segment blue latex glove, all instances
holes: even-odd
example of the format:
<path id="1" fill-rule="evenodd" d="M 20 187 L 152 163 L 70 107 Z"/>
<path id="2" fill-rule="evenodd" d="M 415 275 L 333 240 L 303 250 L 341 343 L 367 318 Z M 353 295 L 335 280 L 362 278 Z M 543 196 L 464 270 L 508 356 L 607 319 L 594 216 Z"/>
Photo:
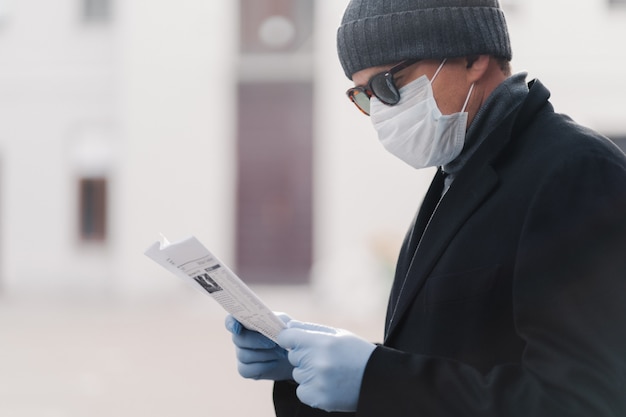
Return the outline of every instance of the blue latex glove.
<path id="1" fill-rule="evenodd" d="M 288 360 L 286 350 L 279 346 L 271 340 L 257 332 L 247 329 L 231 315 L 228 315 L 225 320 L 225 327 L 233 334 L 232 339 L 236 347 L 236 354 L 238 365 L 238 371 L 243 378 L 271 380 L 276 381 L 287 380 L 291 380 L 293 367 Z M 283 313 L 276 313 L 281 320 L 286 323 L 290 322 L 290 317 Z"/>
<path id="2" fill-rule="evenodd" d="M 345 330 L 292 320 L 288 324 L 288 328 L 282 331 L 278 336 L 278 342 L 281 346 L 289 351 L 288 358 L 294 368 L 292 375 L 294 379 L 299 385 L 296 392 L 300 401 L 312 407 L 328 411 L 352 412 L 356 410 L 365 367 L 376 346 Z"/>

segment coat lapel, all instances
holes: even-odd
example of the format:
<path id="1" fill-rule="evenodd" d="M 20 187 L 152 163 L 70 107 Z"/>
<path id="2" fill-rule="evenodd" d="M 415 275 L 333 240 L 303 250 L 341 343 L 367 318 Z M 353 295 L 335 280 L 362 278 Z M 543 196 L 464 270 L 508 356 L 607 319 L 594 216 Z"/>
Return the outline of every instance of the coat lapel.
<path id="1" fill-rule="evenodd" d="M 426 225 L 423 233 L 417 244 L 409 265 L 408 270 L 404 276 L 395 277 L 403 281 L 400 287 L 396 292 L 395 305 L 390 313 L 387 334 L 389 336 L 423 286 L 428 275 L 451 240 L 463 224 L 485 199 L 498 182 L 498 176 L 490 166 L 486 165 L 479 170 L 467 176 L 457 178 L 452 186 L 441 200 Z M 418 218 L 417 222 L 426 220 Z"/>
<path id="2" fill-rule="evenodd" d="M 385 340 L 390 337 L 411 305 L 414 299 L 423 287 L 429 275 L 444 251 L 461 227 L 486 199 L 499 182 L 499 178 L 494 166 L 497 160 L 507 154 L 506 147 L 524 131 L 536 113 L 547 104 L 550 92 L 536 79 L 529 84 L 530 92 L 523 104 L 503 121 L 487 138 L 460 173 L 431 215 L 432 210 L 420 210 L 412 236 L 406 241 L 400 256 L 404 258 L 396 275 L 388 312 Z M 425 225 L 420 239 L 418 225 Z M 427 196 L 433 197 L 434 186 L 432 185 Z M 419 239 L 411 245 L 411 239 Z"/>
<path id="3" fill-rule="evenodd" d="M 396 267 L 395 277 L 393 285 L 391 289 L 387 314 L 387 324 L 397 309 L 397 303 L 400 295 L 403 291 L 405 282 L 404 277 L 406 277 L 418 244 L 429 221 L 440 200 L 444 186 L 444 176 L 441 170 L 438 170 L 432 181 L 430 186 L 423 200 L 419 210 L 403 242 Z"/>

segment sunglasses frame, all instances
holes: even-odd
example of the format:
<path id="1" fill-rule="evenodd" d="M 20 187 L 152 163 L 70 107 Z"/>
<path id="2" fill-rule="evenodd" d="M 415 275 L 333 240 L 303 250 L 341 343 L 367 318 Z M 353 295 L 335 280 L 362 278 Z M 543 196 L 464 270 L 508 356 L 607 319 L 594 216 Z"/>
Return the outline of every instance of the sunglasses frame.
<path id="1" fill-rule="evenodd" d="M 367 97 L 368 103 L 372 96 L 376 97 L 383 103 L 391 106 L 397 104 L 400 100 L 400 95 L 398 89 L 395 84 L 393 76 L 398 72 L 419 61 L 418 59 L 407 59 L 399 63 L 388 70 L 378 73 L 371 77 L 366 86 L 359 86 L 348 89 L 346 93 L 348 97 L 363 114 L 369 116 L 369 105 L 367 110 L 358 104 L 356 97 L 359 94 L 365 94 Z M 389 97 L 382 98 L 380 90 L 377 94 L 376 90 L 373 85 L 381 85 L 388 89 Z"/>

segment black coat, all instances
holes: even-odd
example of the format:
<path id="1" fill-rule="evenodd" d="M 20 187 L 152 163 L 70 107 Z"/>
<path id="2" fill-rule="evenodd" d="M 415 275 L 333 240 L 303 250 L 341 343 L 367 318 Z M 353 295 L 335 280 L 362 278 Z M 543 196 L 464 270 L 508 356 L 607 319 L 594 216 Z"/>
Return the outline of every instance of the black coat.
<path id="1" fill-rule="evenodd" d="M 523 104 L 506 119 L 488 137 L 458 175 L 440 202 L 442 175 L 437 173 L 401 250 L 389 304 L 385 342 L 372 353 L 365 371 L 357 413 L 357 417 L 487 417 L 626 417 L 626 157 L 610 141 L 554 112 L 548 101 L 549 91 L 536 80 Z M 300 417 L 339 414 L 314 410 L 298 402 L 293 383 L 283 382 L 275 384 L 274 397 L 278 417 Z"/>

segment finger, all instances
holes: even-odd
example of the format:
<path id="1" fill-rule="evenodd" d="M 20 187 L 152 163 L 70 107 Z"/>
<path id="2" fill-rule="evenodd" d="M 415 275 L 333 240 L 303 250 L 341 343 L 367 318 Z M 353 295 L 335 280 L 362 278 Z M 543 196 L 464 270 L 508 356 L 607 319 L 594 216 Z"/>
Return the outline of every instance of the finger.
<path id="1" fill-rule="evenodd" d="M 259 362 L 264 362 L 275 361 L 283 358 L 287 356 L 287 352 L 279 348 L 273 349 L 246 349 L 236 348 L 236 354 L 238 361 L 245 364 L 249 364 Z"/>
<path id="2" fill-rule="evenodd" d="M 320 408 L 320 403 L 321 393 L 315 389 L 314 384 L 300 383 L 296 390 L 296 394 L 298 398 L 301 402 L 310 406 L 314 408 Z"/>
<path id="3" fill-rule="evenodd" d="M 233 316 L 229 314 L 229 315 L 226 316 L 225 321 L 225 326 L 227 330 L 234 334 L 238 334 L 240 333 L 243 326 L 242 326 L 240 322 L 236 320 Z"/>
<path id="4" fill-rule="evenodd" d="M 294 366 L 292 373 L 293 379 L 300 384 L 308 385 L 318 383 L 321 381 L 320 376 L 318 371 L 312 364 L 306 356 L 300 360 L 300 366 Z"/>
<path id="5" fill-rule="evenodd" d="M 238 371 L 241 376 L 245 378 L 258 380 L 262 378 L 269 370 L 275 366 L 275 362 L 260 362 L 258 363 L 248 364 L 238 363 Z"/>
<path id="6" fill-rule="evenodd" d="M 274 342 L 257 332 L 242 328 L 239 334 L 233 334 L 232 338 L 233 342 L 236 346 L 240 348 L 255 349 L 272 349 L 277 346 Z"/>
<path id="7" fill-rule="evenodd" d="M 287 356 L 288 360 L 292 366 L 296 367 L 296 368 L 301 366 L 306 351 L 302 349 L 297 349 L 295 348 L 288 351 L 288 355 Z"/>
<path id="8" fill-rule="evenodd" d="M 294 381 L 301 385 L 305 384 L 307 382 L 306 380 L 308 377 L 308 370 L 298 367 L 294 367 L 292 374 Z"/>

